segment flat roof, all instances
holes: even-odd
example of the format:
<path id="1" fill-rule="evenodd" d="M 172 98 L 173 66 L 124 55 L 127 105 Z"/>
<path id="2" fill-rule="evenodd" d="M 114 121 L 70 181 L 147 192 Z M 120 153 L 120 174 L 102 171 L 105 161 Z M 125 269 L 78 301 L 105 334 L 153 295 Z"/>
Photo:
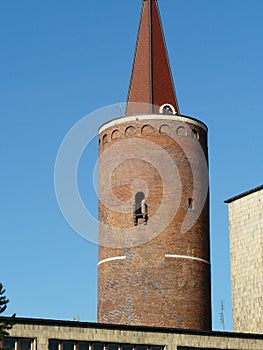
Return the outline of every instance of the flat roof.
<path id="1" fill-rule="evenodd" d="M 147 332 L 157 333 L 184 334 L 201 336 L 218 337 L 236 338 L 255 339 L 263 339 L 263 334 L 247 333 L 241 333 L 226 331 L 203 331 L 187 329 L 170 328 L 160 327 L 138 326 L 111 324 L 96 323 L 86 322 L 49 319 L 27 318 L 19 317 L 15 317 L 14 326 L 17 324 L 28 325 L 36 325 L 66 327 L 87 328 L 85 329 L 91 328 L 126 331 Z M 9 317 L 0 316 L 0 322 L 5 321 Z"/>
<path id="2" fill-rule="evenodd" d="M 258 191 L 262 190 L 263 189 L 263 185 L 259 185 L 261 186 L 258 186 L 248 191 L 242 193 L 226 200 L 223 202 L 227 203 L 227 204 L 239 199 L 246 196 Z"/>

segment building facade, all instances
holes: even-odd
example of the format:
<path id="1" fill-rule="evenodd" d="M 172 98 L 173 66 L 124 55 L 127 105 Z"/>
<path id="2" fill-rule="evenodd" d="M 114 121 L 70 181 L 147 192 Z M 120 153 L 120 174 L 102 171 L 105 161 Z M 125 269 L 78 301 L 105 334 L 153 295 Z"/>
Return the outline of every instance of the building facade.
<path id="1" fill-rule="evenodd" d="M 209 236 L 209 218 L 207 126 L 199 120 L 180 114 L 167 54 L 157 2 L 153 0 L 143 0 L 141 17 L 127 102 L 126 114 L 121 118 L 109 121 L 99 129 L 99 220 L 98 303 L 98 322 L 116 324 L 170 327 L 199 330 L 211 330 L 210 261 Z"/>
<path id="2" fill-rule="evenodd" d="M 229 212 L 230 247 L 231 263 L 232 295 L 233 325 L 236 332 L 263 333 L 263 186 L 258 187 L 227 200 Z"/>
<path id="3" fill-rule="evenodd" d="M 161 328 L 139 327 L 133 326 L 107 325 L 81 322 L 33 319 L 25 319 L 16 319 L 16 323 L 10 333 L 10 337 L 4 339 L 2 345 L 10 350 L 217 350 L 221 349 L 236 350 L 263 350 L 263 335 L 214 332 L 207 332 Z M 0 323 L 3 319 L 4 318 L 0 318 Z"/>

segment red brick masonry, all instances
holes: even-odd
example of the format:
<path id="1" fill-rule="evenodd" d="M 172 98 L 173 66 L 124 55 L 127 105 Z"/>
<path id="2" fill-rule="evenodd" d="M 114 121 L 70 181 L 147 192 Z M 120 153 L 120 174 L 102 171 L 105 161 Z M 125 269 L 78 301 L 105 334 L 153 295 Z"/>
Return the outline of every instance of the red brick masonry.
<path id="1" fill-rule="evenodd" d="M 100 238 L 98 276 L 98 322 L 104 323 L 171 327 L 198 330 L 211 330 L 210 264 L 209 239 L 209 200 L 207 196 L 203 209 L 192 227 L 185 233 L 180 232 L 187 213 L 194 216 L 203 190 L 208 179 L 200 165 L 200 144 L 207 160 L 207 130 L 200 122 L 196 123 L 189 117 L 186 124 L 173 118 L 151 120 L 150 116 L 144 118 L 140 115 L 139 120 L 128 121 L 124 118 L 113 125 L 103 127 L 99 135 L 99 150 L 100 156 L 109 152 L 112 162 L 117 164 L 109 177 L 107 165 L 102 164 L 99 177 L 99 192 L 102 193 L 108 185 L 116 197 L 131 207 L 129 212 L 123 213 L 99 203 L 99 220 L 109 226 L 107 228 L 100 227 Z M 118 228 L 131 229 L 135 236 L 138 229 L 133 222 L 133 210 L 134 198 L 132 194 L 132 183 L 138 179 L 149 187 L 146 199 L 149 219 L 147 225 L 139 222 L 140 233 L 145 235 L 153 217 L 160 222 L 167 220 L 168 211 L 158 217 L 158 210 L 162 204 L 173 209 L 173 202 L 179 194 L 179 209 L 175 205 L 170 225 L 161 232 L 156 232 L 156 237 L 142 245 L 116 248 L 109 246 L 116 238 Z M 163 199 L 163 180 L 157 168 L 143 158 L 151 142 L 160 147 L 160 163 L 164 152 L 169 155 L 177 168 L 181 184 L 181 193 L 171 193 Z M 128 151 L 130 141 L 145 142 L 146 148 L 141 148 L 141 156 L 119 162 L 118 157 Z M 174 174 L 172 169 L 166 168 L 166 181 L 173 181 Z M 189 210 L 189 199 L 194 199 L 194 210 Z M 127 147 L 122 145 L 123 140 L 128 140 Z M 154 150 L 154 156 L 158 159 L 158 151 Z M 118 260 L 105 260 L 115 258 L 119 256 Z M 114 146 L 114 153 L 109 151 Z M 193 163 L 195 171 L 193 176 Z"/>

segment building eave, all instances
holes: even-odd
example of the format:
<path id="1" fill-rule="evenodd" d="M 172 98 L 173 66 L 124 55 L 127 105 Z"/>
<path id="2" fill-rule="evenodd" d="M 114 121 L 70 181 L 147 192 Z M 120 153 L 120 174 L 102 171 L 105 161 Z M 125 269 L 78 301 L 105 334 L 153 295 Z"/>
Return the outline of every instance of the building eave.
<path id="1" fill-rule="evenodd" d="M 99 329 L 118 330 L 125 331 L 157 333 L 174 334 L 185 334 L 190 336 L 194 335 L 197 336 L 220 337 L 234 338 L 243 339 L 256 339 L 263 340 L 263 334 L 245 333 L 241 333 L 222 331 L 205 331 L 186 329 L 182 329 L 162 327 L 138 326 L 125 325 L 113 324 L 109 324 L 90 322 L 76 321 L 62 320 L 52 319 L 30 318 L 16 317 L 14 327 L 17 325 L 33 325 L 37 326 L 58 327 L 71 327 L 78 328 L 95 329 L 93 328 Z M 9 317 L 0 317 L 0 323 L 5 321 Z"/>
<path id="2" fill-rule="evenodd" d="M 228 199 L 223 202 L 228 204 L 244 197 L 259 191 L 263 189 L 263 185 L 259 185 L 261 186 L 258 186 L 250 190 L 244 192 Z"/>

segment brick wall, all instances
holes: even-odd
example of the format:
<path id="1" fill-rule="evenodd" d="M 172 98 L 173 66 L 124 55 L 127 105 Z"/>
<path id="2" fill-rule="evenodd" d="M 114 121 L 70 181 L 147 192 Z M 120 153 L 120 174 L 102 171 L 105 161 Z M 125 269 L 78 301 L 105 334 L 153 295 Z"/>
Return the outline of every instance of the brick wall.
<path id="1" fill-rule="evenodd" d="M 100 238 L 98 276 L 98 322 L 108 323 L 173 327 L 206 330 L 211 329 L 210 264 L 209 241 L 209 202 L 206 189 L 208 179 L 202 157 L 207 161 L 207 129 L 203 124 L 190 118 L 140 116 L 123 118 L 102 127 L 99 136 L 100 141 L 99 150 L 100 157 L 99 192 L 101 200 L 99 204 Z M 145 192 L 148 209 L 148 221 L 146 226 L 143 220 L 139 220 L 138 226 L 134 226 L 133 213 L 134 198 L 137 191 Z M 189 211 L 189 198 L 194 200 L 194 209 Z M 114 199 L 120 202 L 114 204 Z"/>

